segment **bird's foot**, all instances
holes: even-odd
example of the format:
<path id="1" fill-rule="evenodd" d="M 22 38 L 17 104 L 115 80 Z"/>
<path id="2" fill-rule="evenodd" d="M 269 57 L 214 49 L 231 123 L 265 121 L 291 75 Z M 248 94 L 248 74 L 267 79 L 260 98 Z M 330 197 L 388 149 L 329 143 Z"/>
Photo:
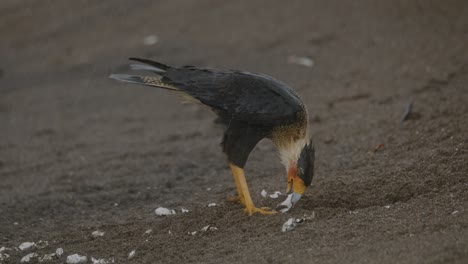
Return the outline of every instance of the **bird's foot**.
<path id="1" fill-rule="evenodd" d="M 258 213 L 264 215 L 270 215 L 278 213 L 278 212 L 271 209 L 267 207 L 262 207 L 258 208 L 253 205 L 249 206 L 245 206 L 247 207 L 243 210 L 250 216 L 256 213 Z"/>
<path id="2" fill-rule="evenodd" d="M 229 196 L 227 199 L 228 202 L 237 202 L 245 206 L 245 201 L 244 197 L 238 195 L 236 196 Z"/>

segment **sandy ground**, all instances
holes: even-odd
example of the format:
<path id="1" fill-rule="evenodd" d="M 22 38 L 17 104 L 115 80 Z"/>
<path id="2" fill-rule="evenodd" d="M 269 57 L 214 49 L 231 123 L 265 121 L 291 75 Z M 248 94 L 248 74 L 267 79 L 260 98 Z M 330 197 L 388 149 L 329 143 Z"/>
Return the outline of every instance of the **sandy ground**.
<path id="1" fill-rule="evenodd" d="M 64 263 L 66 256 L 76 253 L 96 258 L 113 259 L 118 263 L 468 263 L 468 1 L 463 1 L 213 1 L 78 1 L 1 0 L 0 9 L 0 245 L 9 248 L 0 263 L 18 263 L 24 255 L 35 252 L 42 256 L 62 246 L 65 254 L 47 263 Z M 117 83 L 106 78 L 109 74 L 128 71 L 126 58 L 131 56 L 146 57 L 170 64 L 242 69 L 272 75 L 296 88 L 308 107 L 317 151 L 315 179 L 305 198 L 290 213 L 271 216 L 245 216 L 240 205 L 227 202 L 226 197 L 235 194 L 235 185 L 219 145 L 221 133 L 212 123 L 215 115 L 196 104 L 181 105 L 178 97 L 166 91 Z M 252 153 L 246 168 L 253 198 L 259 206 L 275 206 L 279 201 L 260 197 L 261 190 L 273 191 L 286 189 L 286 176 L 270 141 L 262 141 Z M 308 220 L 291 232 L 281 233 L 281 227 L 288 217 L 304 217 Z M 291 55 L 311 57 L 314 62 L 313 68 L 290 64 L 286 60 Z M 23 242 L 48 241 L 48 246 L 20 251 L 14 250 Z M 178 215 L 158 218 L 153 211 L 159 206 L 177 209 Z M 413 113 L 406 122 L 400 121 L 406 106 L 413 101 Z M 144 37 L 156 34 L 159 41 L 153 45 L 144 45 Z M 199 232 L 206 225 L 216 226 L 218 230 Z M 96 229 L 106 233 L 94 239 L 91 234 Z M 179 213 L 181 207 L 191 210 L 186 214 Z M 126 258 L 133 249 L 136 253 L 132 259 Z"/>

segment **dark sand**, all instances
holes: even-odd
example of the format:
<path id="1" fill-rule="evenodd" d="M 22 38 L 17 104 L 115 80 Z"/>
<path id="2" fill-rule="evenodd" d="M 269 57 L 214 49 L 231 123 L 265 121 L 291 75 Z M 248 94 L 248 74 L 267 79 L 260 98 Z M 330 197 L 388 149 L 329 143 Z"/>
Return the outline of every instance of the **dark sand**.
<path id="1" fill-rule="evenodd" d="M 0 246 L 14 247 L 25 241 L 47 240 L 50 246 L 20 252 L 9 250 L 10 257 L 0 263 L 17 263 L 27 252 L 50 253 L 60 246 L 65 250 L 64 257 L 48 263 L 64 263 L 65 256 L 76 253 L 97 258 L 114 258 L 119 263 L 468 263 L 468 2 L 464 0 L 438 1 L 163 1 L 75 1 L 1 0 L 0 10 Z M 315 179 L 307 194 L 291 213 L 272 216 L 245 216 L 240 205 L 227 202 L 225 197 L 235 194 L 235 185 L 219 145 L 221 133 L 212 123 L 215 115 L 198 105 L 181 105 L 178 96 L 166 91 L 118 83 L 107 78 L 108 74 L 128 71 L 126 58 L 132 56 L 147 57 L 169 64 L 241 69 L 269 74 L 295 87 L 308 107 L 317 150 Z M 271 143 L 265 140 L 252 153 L 246 168 L 252 194 L 258 206 L 275 206 L 280 200 L 262 199 L 260 190 L 285 190 L 286 176 Z M 289 233 L 281 233 L 281 225 L 290 217 L 310 216 L 316 215 Z M 158 218 L 153 211 L 159 206 L 190 209 L 190 213 Z M 311 68 L 286 63 L 290 55 L 310 56 L 316 64 Z M 408 102 L 413 102 L 413 113 L 405 123 L 400 121 Z M 160 42 L 145 47 L 143 38 L 156 33 Z M 207 225 L 218 227 L 217 231 L 188 234 Z M 104 230 L 104 237 L 92 238 L 91 231 Z M 127 260 L 128 252 L 136 250 L 135 258 Z M 207 208 L 213 201 L 220 206 Z M 154 233 L 143 235 L 150 227 Z M 373 151 L 381 143 L 384 147 Z"/>

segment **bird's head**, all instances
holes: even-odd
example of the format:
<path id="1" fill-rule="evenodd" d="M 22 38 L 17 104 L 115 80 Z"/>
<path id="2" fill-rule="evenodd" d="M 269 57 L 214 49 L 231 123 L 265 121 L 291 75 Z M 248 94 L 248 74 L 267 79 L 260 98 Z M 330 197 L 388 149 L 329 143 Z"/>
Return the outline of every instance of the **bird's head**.
<path id="1" fill-rule="evenodd" d="M 287 189 L 288 194 L 292 194 L 291 203 L 294 205 L 300 199 L 307 189 L 311 184 L 314 173 L 315 149 L 310 139 L 302 148 L 296 161 L 292 161 L 289 166 L 288 172 L 288 176 Z"/>
<path id="2" fill-rule="evenodd" d="M 283 145 L 280 149 L 280 154 L 284 165 L 286 166 L 288 174 L 287 181 L 287 187 L 288 199 L 280 205 L 288 207 L 286 211 L 296 204 L 301 198 L 307 189 L 311 184 L 314 173 L 315 149 L 311 138 L 306 137 L 306 138 L 292 142 L 286 145 Z"/>

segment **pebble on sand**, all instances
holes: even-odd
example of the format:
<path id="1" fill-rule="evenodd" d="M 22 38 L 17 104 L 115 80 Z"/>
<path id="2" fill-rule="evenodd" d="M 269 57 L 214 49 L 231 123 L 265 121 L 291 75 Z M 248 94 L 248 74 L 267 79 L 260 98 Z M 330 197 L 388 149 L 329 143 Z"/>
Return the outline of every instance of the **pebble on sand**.
<path id="1" fill-rule="evenodd" d="M 218 205 L 215 203 L 211 203 L 207 205 L 209 206 L 207 207 L 214 207 Z"/>

